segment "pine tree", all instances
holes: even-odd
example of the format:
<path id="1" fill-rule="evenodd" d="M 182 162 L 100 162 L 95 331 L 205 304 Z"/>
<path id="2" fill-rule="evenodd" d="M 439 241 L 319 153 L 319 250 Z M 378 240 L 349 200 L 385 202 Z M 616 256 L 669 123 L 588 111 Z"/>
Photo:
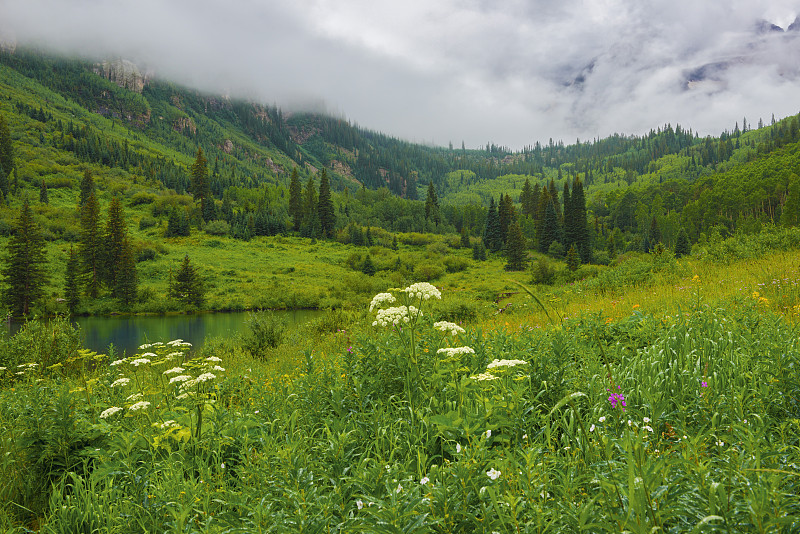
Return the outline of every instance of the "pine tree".
<path id="1" fill-rule="evenodd" d="M 127 231 L 124 219 L 124 213 L 120 202 L 117 197 L 113 197 L 109 205 L 105 231 L 103 236 L 102 247 L 103 254 L 102 261 L 102 280 L 108 288 L 114 289 L 116 282 L 116 278 L 120 263 L 120 256 L 122 252 L 122 246 L 126 236 Z"/>
<path id="2" fill-rule="evenodd" d="M 562 196 L 563 200 L 563 243 L 566 250 L 576 242 L 576 231 L 574 218 L 572 208 L 571 198 L 568 180 L 565 182 Z"/>
<path id="3" fill-rule="evenodd" d="M 112 290 L 112 295 L 116 298 L 126 307 L 130 307 L 135 301 L 137 297 L 138 277 L 133 247 L 128 237 L 125 236 L 122 243 L 118 258 L 119 262 Z"/>
<path id="4" fill-rule="evenodd" d="M 561 231 L 559 219 L 555 209 L 555 202 L 548 202 L 546 207 L 539 237 L 539 251 L 543 253 L 548 253 L 550 247 L 553 242 L 560 242 L 559 236 Z"/>
<path id="5" fill-rule="evenodd" d="M 199 308 L 204 305 L 205 297 L 205 290 L 203 282 L 198 272 L 190 263 L 188 255 L 185 255 L 184 259 L 170 284 L 169 291 L 169 295 L 187 305 Z"/>
<path id="6" fill-rule="evenodd" d="M 460 229 L 460 246 L 463 248 L 470 248 L 470 239 L 469 234 L 465 225 Z"/>
<path id="7" fill-rule="evenodd" d="M 509 227 L 515 216 L 515 211 L 512 200 L 510 195 L 505 195 L 501 194 L 501 195 L 498 207 L 498 216 L 500 228 L 500 235 L 501 243 L 505 244 Z"/>
<path id="8" fill-rule="evenodd" d="M 80 195 L 79 200 L 79 208 L 84 206 L 89 198 L 90 195 L 95 194 L 95 183 L 91 172 L 89 169 L 85 169 L 82 179 L 79 186 Z"/>
<path id="9" fill-rule="evenodd" d="M 662 241 L 662 235 L 655 216 L 653 216 L 651 222 L 648 233 L 647 238 L 649 244 L 649 248 L 645 252 L 650 252 L 656 245 Z"/>
<path id="10" fill-rule="evenodd" d="M 309 176 L 303 195 L 303 218 L 301 228 L 301 236 L 314 238 L 319 237 L 321 227 L 317 211 L 317 192 L 314 184 L 313 177 Z"/>
<path id="11" fill-rule="evenodd" d="M 295 231 L 299 231 L 301 226 L 303 215 L 303 204 L 302 187 L 299 178 L 296 166 L 292 171 L 289 189 L 289 203 L 288 212 L 293 221 Z"/>
<path id="12" fill-rule="evenodd" d="M 582 181 L 577 177 L 573 182 L 571 198 L 571 217 L 574 235 L 574 241 L 582 263 L 590 263 L 592 259 L 592 246 L 588 224 L 585 195 Z"/>
<path id="13" fill-rule="evenodd" d="M 92 298 L 97 298 L 100 290 L 102 269 L 102 240 L 99 227 L 100 208 L 95 193 L 91 192 L 80 209 L 81 232 L 79 246 L 79 255 L 81 259 L 83 275 L 88 295 Z"/>
<path id="14" fill-rule="evenodd" d="M 39 200 L 41 204 L 48 204 L 49 202 L 48 194 L 48 190 L 45 182 L 43 178 L 40 187 L 40 191 Z"/>
<path id="15" fill-rule="evenodd" d="M 28 200 L 26 199 L 21 210 L 14 232 L 8 240 L 7 249 L 8 253 L 2 273 L 7 287 L 3 295 L 3 302 L 15 316 L 28 315 L 31 306 L 44 295 L 44 287 L 47 281 L 45 266 L 47 262 L 44 240 L 34 220 Z"/>
<path id="16" fill-rule="evenodd" d="M 190 186 L 195 203 L 199 204 L 202 221 L 207 222 L 216 218 L 216 211 L 213 197 L 212 196 L 208 176 L 207 161 L 201 148 L 199 146 L 195 161 L 191 167 Z"/>
<path id="17" fill-rule="evenodd" d="M 780 218 L 780 222 L 782 226 L 796 226 L 800 221 L 800 178 L 793 173 L 790 175 L 788 191 L 785 202 L 782 207 Z"/>
<path id="18" fill-rule="evenodd" d="M 67 260 L 64 284 L 64 297 L 66 302 L 67 308 L 70 313 L 74 313 L 80 302 L 80 263 L 78 255 L 71 246 Z"/>
<path id="19" fill-rule="evenodd" d="M 326 170 L 323 168 L 321 172 L 321 179 L 319 193 L 319 199 L 317 207 L 317 212 L 320 224 L 322 236 L 329 238 L 333 236 L 335 227 L 336 217 L 333 203 L 331 195 L 330 185 Z"/>
<path id="20" fill-rule="evenodd" d="M 691 254 L 691 245 L 685 228 L 681 227 L 676 239 L 675 252 L 675 257 L 680 257 Z"/>
<path id="21" fill-rule="evenodd" d="M 370 254 L 367 254 L 362 267 L 362 273 L 363 273 L 369 276 L 373 276 L 376 271 L 376 267 L 372 259 Z"/>
<path id="22" fill-rule="evenodd" d="M 527 261 L 526 241 L 518 221 L 515 221 L 509 225 L 506 243 L 506 251 L 507 263 L 504 269 L 512 271 L 522 271 L 526 268 L 528 260 Z"/>
<path id="23" fill-rule="evenodd" d="M 438 199 L 433 182 L 431 179 L 428 188 L 425 206 L 425 216 L 426 220 L 432 220 L 435 224 L 439 224 L 441 220 L 440 216 Z"/>
<path id="24" fill-rule="evenodd" d="M 14 157 L 13 146 L 9 129 L 4 115 L 0 113 L 0 193 L 7 198 L 10 190 L 9 184 L 11 175 L 14 168 Z"/>
<path id="25" fill-rule="evenodd" d="M 569 249 L 566 256 L 566 261 L 568 269 L 573 272 L 577 270 L 580 265 L 580 259 L 574 244 L 572 244 Z"/>
<path id="26" fill-rule="evenodd" d="M 473 251 L 473 259 L 477 261 L 484 261 L 487 259 L 486 248 L 482 240 L 480 239 L 476 239 L 472 249 Z"/>
<path id="27" fill-rule="evenodd" d="M 490 199 L 490 203 L 487 215 L 484 233 L 483 241 L 487 249 L 493 252 L 499 251 L 502 247 L 502 243 L 500 231 L 500 223 L 499 218 L 493 197 Z"/>
<path id="28" fill-rule="evenodd" d="M 530 217 L 534 216 L 536 208 L 533 191 L 530 184 L 530 180 L 526 178 L 526 180 L 520 195 L 521 212 L 523 216 Z"/>

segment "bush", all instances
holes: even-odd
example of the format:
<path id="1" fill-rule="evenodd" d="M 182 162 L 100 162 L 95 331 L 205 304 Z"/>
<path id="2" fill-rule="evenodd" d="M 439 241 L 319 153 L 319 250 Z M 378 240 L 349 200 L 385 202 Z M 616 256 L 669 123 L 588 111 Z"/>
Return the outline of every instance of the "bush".
<path id="1" fill-rule="evenodd" d="M 434 263 L 424 263 L 416 266 L 414 270 L 416 277 L 423 281 L 431 281 L 440 278 L 444 272 L 442 265 Z"/>
<path id="2" fill-rule="evenodd" d="M 556 271 L 550 261 L 546 258 L 543 257 L 534 263 L 531 270 L 532 274 L 532 283 L 536 284 L 549 285 L 553 284 L 555 279 Z"/>
<path id="3" fill-rule="evenodd" d="M 453 273 L 460 272 L 466 270 L 470 264 L 469 260 L 462 257 L 449 256 L 445 258 L 444 263 L 447 273 Z"/>
<path id="4" fill-rule="evenodd" d="M 143 247 L 139 252 L 137 256 L 137 262 L 149 261 L 156 260 L 157 254 L 155 250 L 149 247 Z"/>
<path id="5" fill-rule="evenodd" d="M 230 224 L 223 220 L 215 220 L 207 222 L 203 229 L 205 233 L 210 235 L 221 236 L 230 235 Z"/>
<path id="6" fill-rule="evenodd" d="M 254 357 L 260 359 L 265 359 L 265 354 L 267 350 L 276 348 L 280 345 L 287 327 L 285 319 L 279 318 L 271 311 L 256 311 L 249 314 L 245 322 L 247 330 L 242 339 L 242 346 Z"/>
<path id="7" fill-rule="evenodd" d="M 50 366 L 59 364 L 62 369 L 69 360 L 75 358 L 81 346 L 80 331 L 67 319 L 63 317 L 57 317 L 47 320 L 32 320 L 25 322 L 19 331 L 11 337 L 4 337 L 0 342 L 0 366 L 14 369 L 17 365 L 32 363 L 37 364 L 34 368 L 37 374 L 47 374 Z"/>
<path id="8" fill-rule="evenodd" d="M 139 225 L 139 229 L 142 230 L 156 226 L 159 222 L 153 217 L 148 215 L 144 215 L 140 220 Z"/>

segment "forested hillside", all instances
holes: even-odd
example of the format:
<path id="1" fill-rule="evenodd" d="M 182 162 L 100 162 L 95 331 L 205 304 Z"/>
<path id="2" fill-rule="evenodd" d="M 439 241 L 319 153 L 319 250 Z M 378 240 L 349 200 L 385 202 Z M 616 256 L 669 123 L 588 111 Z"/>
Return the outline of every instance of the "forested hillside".
<path id="1" fill-rule="evenodd" d="M 86 252 L 87 227 L 81 184 L 89 176 L 95 185 L 99 209 L 117 199 L 126 220 L 138 230 L 127 241 L 139 263 L 153 258 L 170 239 L 195 235 L 225 236 L 245 242 L 260 236 L 294 235 L 355 245 L 379 245 L 396 249 L 399 233 L 454 235 L 461 247 L 473 247 L 476 262 L 487 252 L 505 256 L 512 271 L 526 268 L 535 253 L 566 261 L 573 268 L 582 263 L 607 264 L 623 251 L 691 253 L 692 244 L 736 232 L 755 233 L 768 224 L 794 226 L 800 222 L 800 115 L 753 125 L 745 118 L 717 138 L 701 138 L 684 126 L 663 125 L 643 135 L 619 135 L 566 145 L 563 141 L 535 142 L 517 152 L 490 143 L 478 148 L 422 146 L 364 129 L 341 118 L 284 111 L 276 107 L 200 93 L 140 71 L 127 61 L 97 62 L 55 57 L 31 50 L 0 51 L 1 131 L 0 191 L 4 207 L 0 212 L 0 235 L 12 235 L 23 200 L 39 198 L 33 213 L 47 242 L 69 245 Z M 355 268 L 365 269 L 363 259 L 351 262 Z M 96 231 L 102 233 L 103 223 L 97 216 Z"/>

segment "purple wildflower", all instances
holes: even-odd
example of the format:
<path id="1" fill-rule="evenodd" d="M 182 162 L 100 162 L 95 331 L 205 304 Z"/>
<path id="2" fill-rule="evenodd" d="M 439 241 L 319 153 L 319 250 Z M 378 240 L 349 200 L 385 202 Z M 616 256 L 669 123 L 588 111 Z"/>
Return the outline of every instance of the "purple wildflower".
<path id="1" fill-rule="evenodd" d="M 617 404 L 620 404 L 621 408 L 624 413 L 626 404 L 625 398 L 622 394 L 618 393 L 614 393 L 608 397 L 609 402 L 612 404 L 612 408 L 616 410 Z"/>
<path id="2" fill-rule="evenodd" d="M 708 387 L 708 385 L 707 381 L 702 381 L 701 384 L 702 387 Z"/>

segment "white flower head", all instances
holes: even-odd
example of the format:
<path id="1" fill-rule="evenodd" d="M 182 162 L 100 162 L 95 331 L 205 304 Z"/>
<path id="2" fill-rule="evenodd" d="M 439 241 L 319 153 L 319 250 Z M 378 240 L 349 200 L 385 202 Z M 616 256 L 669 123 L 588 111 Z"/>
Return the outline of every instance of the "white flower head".
<path id="1" fill-rule="evenodd" d="M 468 346 L 463 346 L 461 347 L 449 347 L 441 348 L 437 350 L 437 354 L 443 354 L 447 357 L 452 357 L 457 355 L 468 354 L 474 354 L 474 350 Z"/>
<path id="2" fill-rule="evenodd" d="M 141 354 L 141 357 L 144 358 L 156 358 L 158 357 L 157 354 L 151 352 L 148 352 Z"/>
<path id="3" fill-rule="evenodd" d="M 496 359 L 487 365 L 487 369 L 502 367 L 513 367 L 519 365 L 527 365 L 527 362 L 520 360 L 505 360 L 507 359 L 500 360 Z"/>
<path id="4" fill-rule="evenodd" d="M 427 282 L 418 282 L 402 290 L 403 292 L 407 293 L 410 298 L 419 298 L 425 300 L 432 298 L 441 299 L 441 292 L 433 285 Z"/>
<path id="5" fill-rule="evenodd" d="M 456 443 L 456 452 L 461 454 L 462 448 L 460 444 L 461 443 Z"/>
<path id="6" fill-rule="evenodd" d="M 370 304 L 369 311 L 373 311 L 375 308 L 379 308 L 385 303 L 390 304 L 396 302 L 395 298 L 391 293 L 385 292 L 387 293 L 380 293 L 374 296 Z"/>
<path id="7" fill-rule="evenodd" d="M 190 375 L 177 375 L 179 376 L 172 377 L 169 381 L 170 384 L 178 382 L 184 382 L 192 378 L 191 377 Z"/>
<path id="8" fill-rule="evenodd" d="M 413 306 L 399 306 L 386 309 L 381 309 L 377 311 L 376 321 L 372 324 L 375 326 L 387 326 L 391 325 L 395 326 L 402 323 L 408 323 L 411 316 L 412 317 L 417 317 L 422 315 L 418 309 Z"/>
<path id="9" fill-rule="evenodd" d="M 357 509 L 359 510 L 363 509 L 364 505 L 363 501 L 359 499 L 359 500 L 356 501 Z"/>
<path id="10" fill-rule="evenodd" d="M 106 419 L 123 410 L 123 408 L 114 406 L 107 409 L 102 412 L 99 417 L 103 419 Z"/>
<path id="11" fill-rule="evenodd" d="M 429 477 L 425 476 L 420 480 L 420 484 L 422 485 L 426 485 L 430 481 Z"/>
<path id="12" fill-rule="evenodd" d="M 127 360 L 124 358 L 122 359 L 116 360 L 110 363 L 109 365 L 112 366 L 116 366 L 121 364 L 125 362 Z"/>
<path id="13" fill-rule="evenodd" d="M 173 368 L 163 372 L 164 375 L 174 374 L 179 373 L 184 371 L 184 368 L 180 367 L 175 367 Z"/>
<path id="14" fill-rule="evenodd" d="M 596 428 L 594 424 L 593 423 L 590 427 L 589 431 L 592 432 L 594 432 L 595 428 Z"/>
<path id="15" fill-rule="evenodd" d="M 130 412 L 137 411 L 147 409 L 151 404 L 150 402 L 146 401 L 140 401 L 128 407 Z"/>
<path id="16" fill-rule="evenodd" d="M 498 380 L 498 377 L 490 373 L 485 372 L 477 375 L 471 376 L 470 378 L 477 381 L 489 381 Z"/>
<path id="17" fill-rule="evenodd" d="M 396 488 L 395 492 L 399 494 L 402 490 L 403 488 L 401 484 L 398 484 L 397 488 Z"/>
<path id="18" fill-rule="evenodd" d="M 207 381 L 212 380 L 216 378 L 216 375 L 215 375 L 211 373 L 204 373 L 200 375 L 196 378 L 196 382 L 201 383 Z"/>
<path id="19" fill-rule="evenodd" d="M 123 386 L 127 385 L 130 381 L 130 379 L 128 378 L 123 377 L 116 380 L 109 386 L 113 388 L 119 386 Z"/>
<path id="20" fill-rule="evenodd" d="M 141 365 L 148 364 L 152 361 L 151 360 L 146 358 L 140 358 L 134 360 L 130 362 L 130 364 L 136 367 L 140 366 Z"/>
<path id="21" fill-rule="evenodd" d="M 454 323 L 446 321 L 440 321 L 434 323 L 433 327 L 445 333 L 450 332 L 450 334 L 454 336 L 458 334 L 465 333 L 464 329 L 458 325 Z"/>
<path id="22" fill-rule="evenodd" d="M 647 417 L 645 417 L 644 416 L 643 421 L 645 424 L 649 424 L 651 421 L 651 419 Z"/>
<path id="23" fill-rule="evenodd" d="M 213 370 L 221 372 L 224 372 L 225 370 L 226 369 L 218 365 L 216 365 L 211 369 Z"/>
<path id="24" fill-rule="evenodd" d="M 174 426 L 179 426 L 176 422 L 175 420 L 168 420 L 160 424 L 157 423 L 160 429 L 168 429 Z"/>
<path id="25" fill-rule="evenodd" d="M 487 429 L 485 433 L 485 438 L 487 439 L 491 437 L 492 433 L 491 429 Z"/>
<path id="26" fill-rule="evenodd" d="M 212 362 L 221 362 L 222 360 L 216 356 L 206 357 L 205 361 Z"/>
<path id="27" fill-rule="evenodd" d="M 501 473 L 501 471 L 491 468 L 490 470 L 486 472 L 487 475 L 490 479 L 495 480 L 500 477 Z"/>
<path id="28" fill-rule="evenodd" d="M 597 420 L 601 423 L 605 422 L 606 418 L 605 416 L 602 416 Z"/>
<path id="29" fill-rule="evenodd" d="M 127 401 L 133 401 L 138 400 L 143 398 L 143 397 L 142 393 L 136 393 L 131 395 L 126 398 Z"/>

